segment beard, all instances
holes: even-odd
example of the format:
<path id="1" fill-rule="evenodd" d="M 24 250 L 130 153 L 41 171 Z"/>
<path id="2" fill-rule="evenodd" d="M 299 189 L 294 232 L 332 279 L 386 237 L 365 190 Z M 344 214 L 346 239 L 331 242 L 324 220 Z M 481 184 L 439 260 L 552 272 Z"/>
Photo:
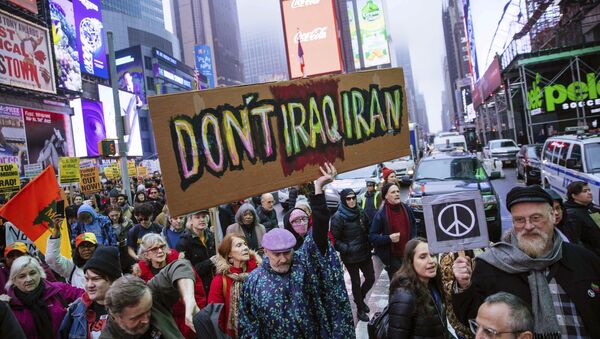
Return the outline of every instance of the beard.
<path id="1" fill-rule="evenodd" d="M 537 258 L 542 256 L 547 252 L 551 245 L 552 240 L 552 236 L 548 234 L 537 231 L 527 233 L 521 232 L 516 234 L 518 246 L 522 251 L 532 258 Z"/>

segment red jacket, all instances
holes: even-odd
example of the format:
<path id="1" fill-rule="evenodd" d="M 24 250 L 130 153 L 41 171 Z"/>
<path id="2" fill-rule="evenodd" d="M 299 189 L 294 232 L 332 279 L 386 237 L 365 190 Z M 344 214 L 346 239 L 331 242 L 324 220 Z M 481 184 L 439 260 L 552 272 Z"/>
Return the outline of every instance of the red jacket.
<path id="1" fill-rule="evenodd" d="M 217 261 L 215 264 L 218 274 L 212 280 L 208 298 L 208 303 L 223 303 L 225 306 L 220 315 L 218 323 L 221 330 L 233 338 L 235 338 L 235 332 L 227 329 L 227 320 L 229 316 L 230 306 L 230 289 L 234 280 L 223 273 L 228 270 L 232 273 L 241 273 L 244 271 L 240 268 L 236 268 L 230 265 L 221 257 L 217 256 Z M 248 273 L 252 271 L 259 266 L 262 260 L 257 254 L 251 251 L 250 259 L 247 264 L 247 268 L 245 272 Z M 226 280 L 224 284 L 223 278 Z M 224 286 L 226 290 L 224 292 Z"/>
<path id="2" fill-rule="evenodd" d="M 195 334 L 185 323 L 185 304 L 181 298 L 173 307 L 172 311 L 173 317 L 179 329 L 186 339 L 187 338 L 191 339 L 196 338 Z M 196 277 L 195 288 L 195 297 L 198 308 L 202 308 L 206 306 L 206 297 L 202 282 L 202 281 L 195 272 Z M 140 278 L 147 282 L 153 278 L 154 276 L 147 261 L 141 260 L 138 262 L 141 272 Z M 170 251 L 167 255 L 166 260 L 168 264 L 179 259 L 179 254 L 175 249 L 170 249 Z"/>

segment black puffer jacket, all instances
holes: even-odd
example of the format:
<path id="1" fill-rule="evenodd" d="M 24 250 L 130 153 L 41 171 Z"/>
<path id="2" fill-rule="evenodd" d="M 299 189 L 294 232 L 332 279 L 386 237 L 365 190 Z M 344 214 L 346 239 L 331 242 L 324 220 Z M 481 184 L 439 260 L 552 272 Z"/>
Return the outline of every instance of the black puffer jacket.
<path id="1" fill-rule="evenodd" d="M 399 286 L 391 295 L 389 301 L 389 317 L 388 338 L 437 338 L 442 339 L 446 338 L 446 333 L 445 316 L 443 310 L 438 310 L 432 296 L 428 298 L 429 302 L 425 305 L 417 305 L 417 298 L 413 291 Z"/>
<path id="2" fill-rule="evenodd" d="M 585 206 L 572 201 L 568 201 L 564 204 L 566 216 L 562 216 L 567 219 L 565 225 L 563 226 L 564 232 L 571 242 L 573 243 L 582 245 L 593 252 L 600 257 L 600 224 L 597 224 L 592 217 L 593 214 L 598 214 L 598 218 L 600 219 L 600 211 L 591 205 Z"/>
<path id="3" fill-rule="evenodd" d="M 185 253 L 185 259 L 189 260 L 202 280 L 203 285 L 206 295 L 208 295 L 211 283 L 214 276 L 214 265 L 210 258 L 216 254 L 213 233 L 207 229 L 205 231 L 205 244 L 203 244 L 199 238 L 191 233 L 188 229 L 182 234 L 176 247 L 176 251 Z"/>
<path id="4" fill-rule="evenodd" d="M 372 248 L 368 238 L 369 226 L 368 218 L 364 212 L 360 210 L 359 215 L 354 218 L 349 220 L 344 217 L 340 211 L 336 212 L 331 219 L 331 231 L 335 240 L 334 247 L 340 254 L 342 261 L 350 264 L 362 262 L 371 258 L 371 252 Z"/>

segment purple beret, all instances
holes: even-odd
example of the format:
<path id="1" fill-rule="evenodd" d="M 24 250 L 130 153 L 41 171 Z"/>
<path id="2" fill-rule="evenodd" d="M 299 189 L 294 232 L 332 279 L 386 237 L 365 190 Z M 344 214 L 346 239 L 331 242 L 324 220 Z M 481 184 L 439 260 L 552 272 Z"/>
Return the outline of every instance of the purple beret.
<path id="1" fill-rule="evenodd" d="M 275 228 L 263 235 L 262 244 L 263 248 L 276 253 L 281 252 L 286 252 L 294 248 L 296 244 L 296 240 L 293 234 L 289 231 L 285 229 L 281 228 Z"/>

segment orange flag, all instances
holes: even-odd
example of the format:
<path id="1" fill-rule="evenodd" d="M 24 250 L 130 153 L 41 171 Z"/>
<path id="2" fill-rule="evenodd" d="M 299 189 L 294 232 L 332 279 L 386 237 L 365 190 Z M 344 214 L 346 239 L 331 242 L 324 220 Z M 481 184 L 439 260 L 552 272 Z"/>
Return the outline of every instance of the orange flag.
<path id="1" fill-rule="evenodd" d="M 53 167 L 49 166 L 22 189 L 0 209 L 0 215 L 12 223 L 26 235 L 44 255 L 46 251 L 47 238 L 52 234 L 50 228 L 53 223 L 53 219 L 57 213 L 57 206 L 56 201 L 61 199 L 60 194 L 60 190 Z M 72 257 L 69 242 L 66 220 L 62 224 L 57 226 L 61 227 L 61 254 L 68 258 Z"/>

